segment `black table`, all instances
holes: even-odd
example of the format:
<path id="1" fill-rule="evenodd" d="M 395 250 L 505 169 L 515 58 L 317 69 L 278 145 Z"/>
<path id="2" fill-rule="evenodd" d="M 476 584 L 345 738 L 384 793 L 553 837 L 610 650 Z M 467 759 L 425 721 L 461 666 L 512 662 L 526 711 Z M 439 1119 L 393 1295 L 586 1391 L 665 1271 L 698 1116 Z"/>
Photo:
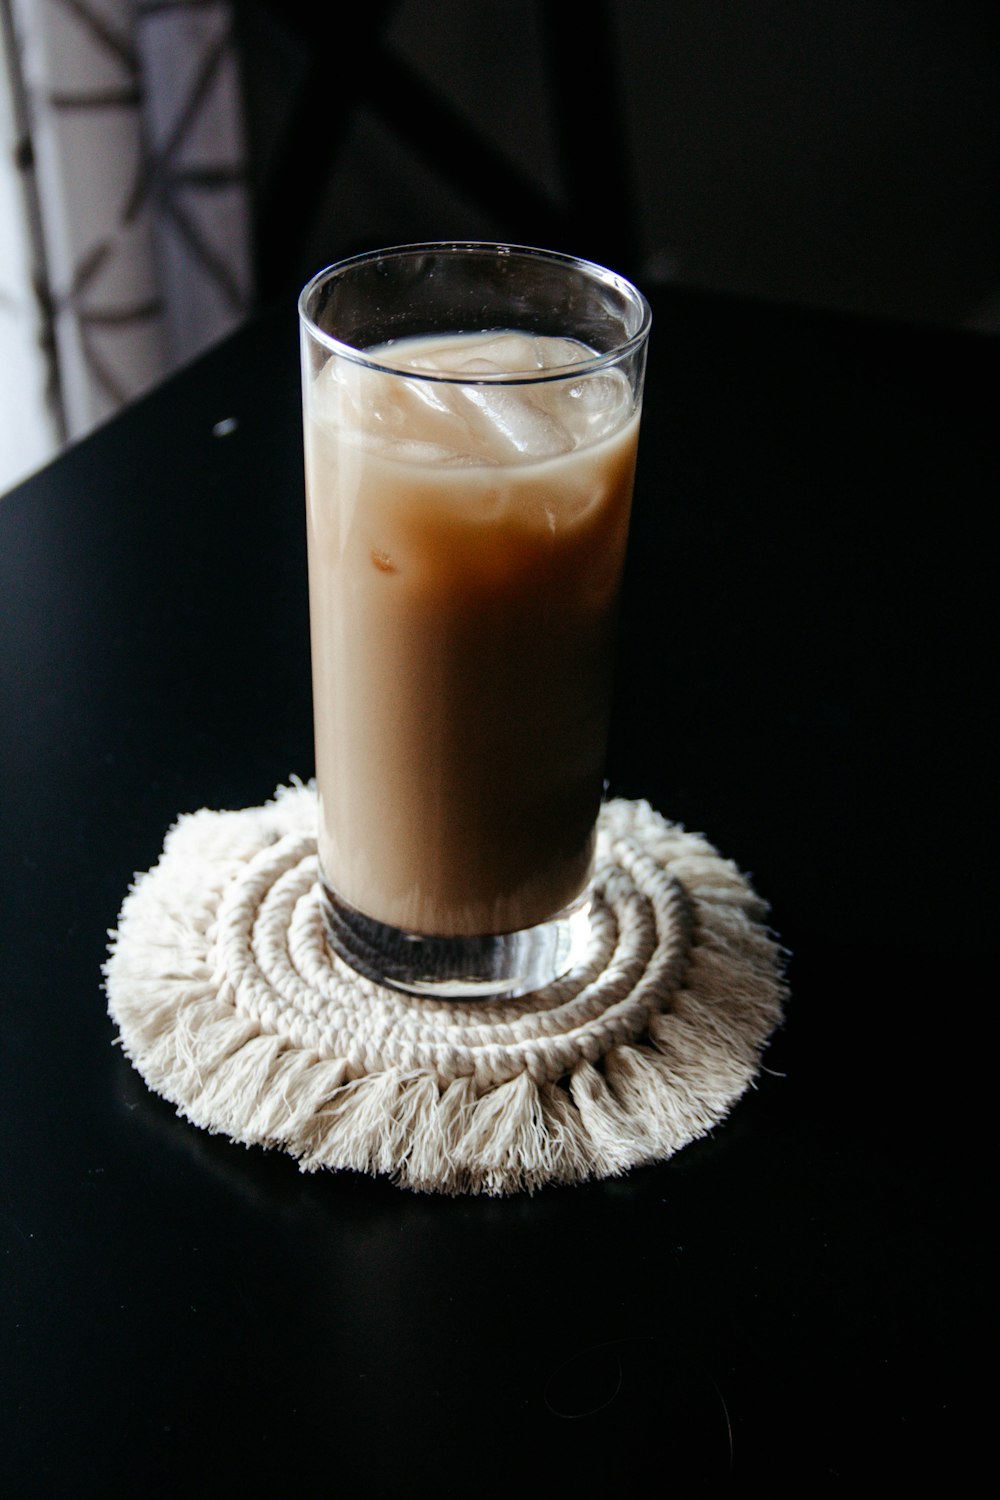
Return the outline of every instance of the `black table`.
<path id="1" fill-rule="evenodd" d="M 419 1197 L 353 1174 L 302 1176 L 291 1161 L 199 1133 L 149 1092 L 114 1045 L 99 976 L 107 939 L 132 875 L 156 862 L 166 828 L 182 810 L 255 805 L 312 762 L 296 329 L 291 307 L 264 317 L 0 501 L 3 841 L 4 1420 L 0 1488 L 8 1496 L 407 1494 L 425 1482 L 441 1493 L 657 1492 L 748 1479 L 793 1484 L 962 1475 L 976 1431 L 970 1402 L 990 1243 L 976 1222 L 978 1103 L 991 1095 L 991 788 L 983 634 L 991 574 L 983 507 L 995 507 L 996 343 L 975 335 L 864 322 L 672 291 L 657 297 L 610 769 L 612 792 L 647 798 L 750 870 L 791 953 L 792 1004 L 757 1087 L 707 1140 L 623 1179 L 500 1201 Z"/>

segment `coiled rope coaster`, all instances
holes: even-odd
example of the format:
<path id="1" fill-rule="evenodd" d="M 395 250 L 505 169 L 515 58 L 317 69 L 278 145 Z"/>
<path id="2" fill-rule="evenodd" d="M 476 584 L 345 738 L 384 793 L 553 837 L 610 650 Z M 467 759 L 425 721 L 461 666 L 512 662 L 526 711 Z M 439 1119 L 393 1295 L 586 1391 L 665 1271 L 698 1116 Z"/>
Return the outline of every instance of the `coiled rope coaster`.
<path id="1" fill-rule="evenodd" d="M 644 802 L 612 801 L 600 813 L 592 942 L 587 961 L 558 982 L 521 1000 L 454 1002 L 400 995 L 360 978 L 331 954 L 324 941 L 315 850 L 316 803 L 313 788 L 296 784 L 261 808 L 184 815 L 169 833 L 159 863 L 135 883 L 123 907 L 105 968 L 109 1008 L 125 1051 L 148 1085 L 200 1128 L 291 1153 L 307 1171 L 325 1167 L 385 1174 L 414 1190 L 501 1193 L 618 1174 L 637 1164 L 665 1158 L 716 1124 L 753 1081 L 765 1042 L 781 1018 L 784 989 L 778 945 L 762 923 L 766 909 L 743 876 L 703 839 L 665 821 Z"/>

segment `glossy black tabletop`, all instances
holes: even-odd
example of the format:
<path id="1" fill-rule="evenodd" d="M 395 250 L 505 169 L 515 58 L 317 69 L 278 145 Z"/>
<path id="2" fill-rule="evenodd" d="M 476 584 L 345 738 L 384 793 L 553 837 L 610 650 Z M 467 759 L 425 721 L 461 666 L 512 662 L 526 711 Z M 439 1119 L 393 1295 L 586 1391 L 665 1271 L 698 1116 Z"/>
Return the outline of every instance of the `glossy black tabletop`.
<path id="1" fill-rule="evenodd" d="M 987 737 L 992 692 L 983 644 L 992 573 L 986 518 L 996 505 L 997 343 L 977 335 L 873 323 L 671 291 L 657 295 L 609 770 L 610 786 L 703 833 L 752 876 L 790 953 L 791 1004 L 757 1085 L 705 1141 L 621 1179 L 500 1200 L 419 1196 L 352 1174 L 301 1175 L 292 1161 L 201 1133 L 150 1093 L 115 1046 L 99 971 L 128 882 L 157 859 L 166 829 L 183 810 L 254 805 L 313 764 L 295 309 L 269 313 L 0 501 L 2 853 L 3 1405 L 0 1489 L 6 1496 L 401 1495 L 431 1483 L 439 1494 L 688 1492 L 751 1479 L 811 1494 L 819 1483 L 963 1475 L 976 1441 L 973 1395 L 991 1248 L 976 1209 L 988 1178 L 976 1155 L 989 1107 L 996 766 Z"/>

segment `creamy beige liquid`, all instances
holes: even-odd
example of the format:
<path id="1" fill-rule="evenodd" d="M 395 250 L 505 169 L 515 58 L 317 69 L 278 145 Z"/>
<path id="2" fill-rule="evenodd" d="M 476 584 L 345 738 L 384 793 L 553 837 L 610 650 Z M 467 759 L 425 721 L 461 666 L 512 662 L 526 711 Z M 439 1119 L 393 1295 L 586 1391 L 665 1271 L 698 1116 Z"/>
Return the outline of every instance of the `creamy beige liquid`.
<path id="1" fill-rule="evenodd" d="M 307 401 L 306 436 L 311 623 L 321 870 L 334 891 L 368 916 L 409 931 L 448 936 L 516 931 L 547 919 L 578 898 L 588 879 L 602 783 L 610 689 L 613 613 L 626 543 L 638 427 L 629 386 L 618 372 L 536 384 L 463 386 L 381 373 L 333 355 L 316 378 Z M 582 346 L 505 334 L 406 341 L 369 357 L 474 376 L 491 368 L 538 369 L 588 356 Z"/>

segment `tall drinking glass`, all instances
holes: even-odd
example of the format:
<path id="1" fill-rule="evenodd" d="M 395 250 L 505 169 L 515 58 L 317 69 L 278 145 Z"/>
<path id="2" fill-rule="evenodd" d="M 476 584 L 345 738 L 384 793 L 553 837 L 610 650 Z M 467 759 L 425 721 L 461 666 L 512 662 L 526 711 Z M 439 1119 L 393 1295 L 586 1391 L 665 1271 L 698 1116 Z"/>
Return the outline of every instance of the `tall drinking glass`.
<path id="1" fill-rule="evenodd" d="M 410 994 L 462 997 L 525 994 L 563 974 L 586 953 L 595 828 L 601 798 L 610 701 L 615 608 L 626 546 L 650 312 L 639 291 L 609 270 L 565 255 L 502 244 L 433 243 L 392 248 L 354 257 L 317 274 L 300 297 L 319 855 L 327 931 L 333 949 L 360 974 Z"/>

